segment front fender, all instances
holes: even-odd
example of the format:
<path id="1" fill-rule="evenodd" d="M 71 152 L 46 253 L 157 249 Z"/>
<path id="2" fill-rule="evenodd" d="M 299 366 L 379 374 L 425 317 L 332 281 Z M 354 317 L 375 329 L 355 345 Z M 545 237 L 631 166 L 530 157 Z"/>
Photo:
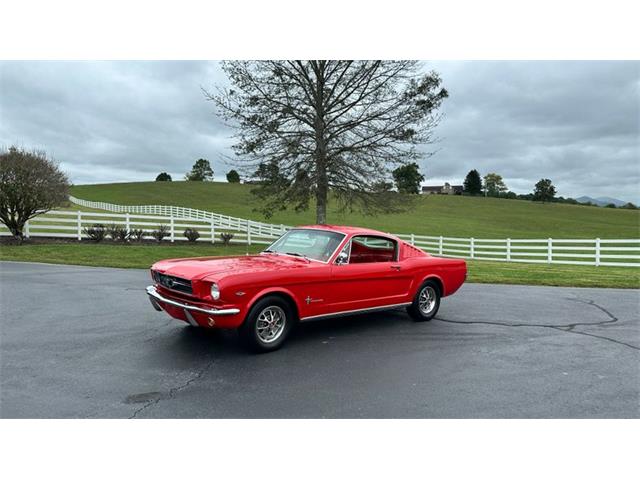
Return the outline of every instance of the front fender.
<path id="1" fill-rule="evenodd" d="M 291 290 L 285 287 L 268 287 L 260 290 L 251 297 L 246 304 L 246 308 L 245 319 L 251 309 L 256 302 L 265 296 L 272 294 L 276 294 L 281 295 L 287 297 L 291 301 L 294 306 L 296 311 L 296 314 L 299 318 L 299 312 L 301 311 L 300 306 L 296 297 Z"/>

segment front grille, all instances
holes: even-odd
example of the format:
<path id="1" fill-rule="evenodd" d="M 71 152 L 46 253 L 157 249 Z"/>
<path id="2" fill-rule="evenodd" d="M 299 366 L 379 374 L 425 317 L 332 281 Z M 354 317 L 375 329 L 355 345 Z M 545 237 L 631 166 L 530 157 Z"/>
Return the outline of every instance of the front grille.
<path id="1" fill-rule="evenodd" d="M 192 295 L 192 286 L 191 281 L 177 277 L 164 274 L 154 271 L 154 278 L 158 283 L 166 288 L 191 295 Z"/>

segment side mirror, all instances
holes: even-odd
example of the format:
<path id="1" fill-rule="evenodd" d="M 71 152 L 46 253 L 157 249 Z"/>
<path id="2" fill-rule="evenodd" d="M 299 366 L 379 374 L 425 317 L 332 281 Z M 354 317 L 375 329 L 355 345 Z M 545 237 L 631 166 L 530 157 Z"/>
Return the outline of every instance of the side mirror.
<path id="1" fill-rule="evenodd" d="M 336 259 L 336 264 L 339 265 L 344 265 L 348 263 L 349 255 L 345 252 L 343 251 L 342 253 L 341 251 Z"/>

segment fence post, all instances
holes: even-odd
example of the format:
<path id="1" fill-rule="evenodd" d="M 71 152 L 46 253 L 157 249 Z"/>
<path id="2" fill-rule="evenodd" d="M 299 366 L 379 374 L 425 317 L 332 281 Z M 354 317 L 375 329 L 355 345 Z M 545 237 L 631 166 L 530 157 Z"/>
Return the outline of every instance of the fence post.
<path id="1" fill-rule="evenodd" d="M 410 242 L 413 247 L 415 244 L 415 236 L 412 232 Z"/>
<path id="2" fill-rule="evenodd" d="M 250 220 L 247 220 L 247 241 L 248 245 L 251 245 L 251 235 L 250 224 L 251 224 Z"/>
<path id="3" fill-rule="evenodd" d="M 595 266 L 600 266 L 601 247 L 600 244 L 600 238 L 596 238 L 595 249 Z"/>
<path id="4" fill-rule="evenodd" d="M 548 254 L 547 259 L 548 263 L 552 263 L 552 238 L 548 238 Z"/>
<path id="5" fill-rule="evenodd" d="M 439 255 L 443 255 L 443 236 L 440 236 L 439 241 Z"/>
<path id="6" fill-rule="evenodd" d="M 472 236 L 470 239 L 470 258 L 473 259 L 474 259 L 474 239 Z"/>
<path id="7" fill-rule="evenodd" d="M 25 236 L 27 239 L 30 238 L 30 229 L 29 222 L 28 219 L 25 223 L 25 230 L 24 232 Z"/>
<path id="8" fill-rule="evenodd" d="M 512 239 L 508 238 L 505 240 L 507 241 L 506 260 L 509 261 L 511 260 L 511 240 Z"/>
<path id="9" fill-rule="evenodd" d="M 81 211 L 78 211 L 77 214 L 77 240 L 80 241 L 81 241 L 82 237 L 81 218 Z"/>
<path id="10" fill-rule="evenodd" d="M 127 212 L 125 216 L 125 219 L 126 223 L 125 227 L 128 233 L 129 231 L 130 233 L 130 214 Z"/>
<path id="11" fill-rule="evenodd" d="M 170 218 L 170 241 L 173 243 L 175 240 L 175 236 L 174 219 L 173 214 Z"/>
<path id="12" fill-rule="evenodd" d="M 211 243 L 214 244 L 215 242 L 215 229 L 213 220 L 211 220 Z"/>

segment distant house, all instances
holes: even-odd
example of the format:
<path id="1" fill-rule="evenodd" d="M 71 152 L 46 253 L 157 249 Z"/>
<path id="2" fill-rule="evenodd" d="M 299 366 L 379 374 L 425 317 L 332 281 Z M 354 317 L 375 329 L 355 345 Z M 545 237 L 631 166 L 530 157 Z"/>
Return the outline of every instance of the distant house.
<path id="1" fill-rule="evenodd" d="M 423 186 L 421 192 L 423 194 L 432 194 L 455 195 L 462 195 L 463 191 L 463 185 L 450 185 L 448 182 L 443 185 L 439 186 Z"/>

